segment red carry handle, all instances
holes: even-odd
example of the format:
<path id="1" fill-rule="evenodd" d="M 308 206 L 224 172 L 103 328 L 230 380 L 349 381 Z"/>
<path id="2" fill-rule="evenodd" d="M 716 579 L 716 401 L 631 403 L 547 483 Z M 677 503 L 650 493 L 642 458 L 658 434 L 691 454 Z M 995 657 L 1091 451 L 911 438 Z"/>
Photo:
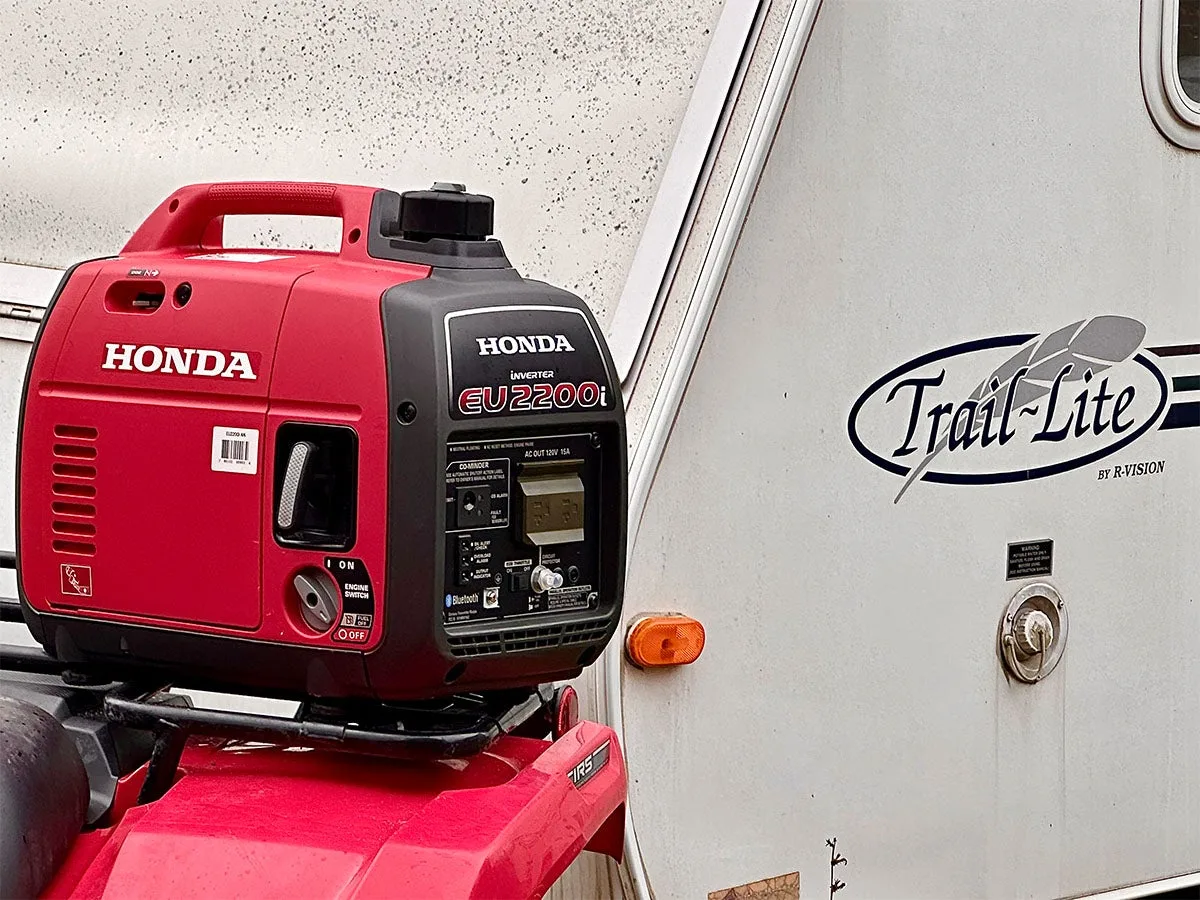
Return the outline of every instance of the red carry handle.
<path id="1" fill-rule="evenodd" d="M 190 185 L 177 190 L 161 203 L 129 239 L 122 252 L 129 253 L 179 250 L 220 249 L 222 245 L 222 220 L 224 215 L 296 215 L 340 218 L 344 224 L 340 255 L 354 259 L 367 260 L 367 235 L 373 198 L 379 189 L 365 186 L 299 182 L 228 182 Z"/>

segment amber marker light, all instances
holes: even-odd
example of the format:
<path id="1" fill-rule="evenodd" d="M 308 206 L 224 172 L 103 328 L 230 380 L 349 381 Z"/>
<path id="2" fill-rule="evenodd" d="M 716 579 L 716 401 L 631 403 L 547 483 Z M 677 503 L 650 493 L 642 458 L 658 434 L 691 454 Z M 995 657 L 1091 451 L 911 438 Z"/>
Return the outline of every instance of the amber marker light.
<path id="1" fill-rule="evenodd" d="M 696 619 L 680 614 L 644 615 L 632 621 L 627 633 L 625 645 L 627 657 L 632 664 L 640 668 L 654 668 L 692 664 L 700 655 L 705 645 L 705 631 L 703 625 Z"/>

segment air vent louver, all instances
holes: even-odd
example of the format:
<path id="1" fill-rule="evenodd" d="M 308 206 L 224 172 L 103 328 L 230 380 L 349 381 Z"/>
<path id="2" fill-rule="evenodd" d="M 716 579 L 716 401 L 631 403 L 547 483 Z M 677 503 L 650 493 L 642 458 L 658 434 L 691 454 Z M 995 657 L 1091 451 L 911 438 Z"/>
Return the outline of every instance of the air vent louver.
<path id="1" fill-rule="evenodd" d="M 604 620 L 541 627 L 452 636 L 447 638 L 452 654 L 457 657 L 474 657 L 592 643 L 603 639 L 609 623 Z"/>
<path id="2" fill-rule="evenodd" d="M 96 507 L 94 503 L 97 488 L 91 483 L 96 477 L 97 429 L 86 426 L 60 424 L 55 426 L 52 471 L 55 479 L 52 484 L 51 510 L 53 514 L 51 528 L 55 538 L 51 541 L 54 552 L 90 557 L 95 555 Z"/>

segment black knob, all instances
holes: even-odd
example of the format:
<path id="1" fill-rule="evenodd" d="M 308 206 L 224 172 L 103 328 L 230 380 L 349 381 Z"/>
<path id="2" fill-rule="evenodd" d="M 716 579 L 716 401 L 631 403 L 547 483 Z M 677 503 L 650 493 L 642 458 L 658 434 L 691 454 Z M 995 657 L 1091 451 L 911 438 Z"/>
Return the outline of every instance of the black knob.
<path id="1" fill-rule="evenodd" d="M 481 241 L 493 232 L 493 199 L 489 196 L 467 193 L 464 185 L 437 182 L 430 190 L 405 192 L 400 196 L 399 229 L 405 240 L 427 241 L 436 237 L 464 241 Z"/>

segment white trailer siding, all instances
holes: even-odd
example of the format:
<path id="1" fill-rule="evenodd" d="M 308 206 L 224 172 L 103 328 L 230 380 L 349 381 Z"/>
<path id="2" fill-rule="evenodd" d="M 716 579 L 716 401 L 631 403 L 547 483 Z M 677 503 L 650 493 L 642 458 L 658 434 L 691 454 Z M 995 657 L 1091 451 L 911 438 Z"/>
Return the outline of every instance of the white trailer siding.
<path id="1" fill-rule="evenodd" d="M 843 2 L 825 0 L 630 551 L 629 613 L 675 609 L 703 620 L 710 642 L 699 662 L 684 670 L 624 674 L 623 712 L 634 824 L 650 887 L 658 898 L 688 897 L 799 869 L 805 898 L 827 895 L 831 836 L 850 862 L 836 871 L 850 897 L 1046 897 L 1078 894 L 1200 870 L 1200 571 L 1200 429 L 1152 430 L 1104 461 L 1023 484 L 917 484 L 896 504 L 901 479 L 868 463 L 847 438 L 849 410 L 870 383 L 909 359 L 960 342 L 1008 334 L 1042 334 L 1103 313 L 1147 323 L 1146 347 L 1200 343 L 1200 156 L 1166 142 L 1148 116 L 1139 77 L 1139 10 L 1134 4 L 961 2 Z M 1054 539 L 1053 583 L 1071 609 L 1071 633 L 1062 663 L 1044 682 L 1031 686 L 1006 680 L 997 653 L 997 624 L 1010 597 L 1028 580 L 1005 580 L 1006 544 L 1033 538 Z M 1163 459 L 1161 474 L 1099 482 L 1099 468 Z M 1200 373 L 1200 356 L 1158 359 L 1166 379 Z"/>

